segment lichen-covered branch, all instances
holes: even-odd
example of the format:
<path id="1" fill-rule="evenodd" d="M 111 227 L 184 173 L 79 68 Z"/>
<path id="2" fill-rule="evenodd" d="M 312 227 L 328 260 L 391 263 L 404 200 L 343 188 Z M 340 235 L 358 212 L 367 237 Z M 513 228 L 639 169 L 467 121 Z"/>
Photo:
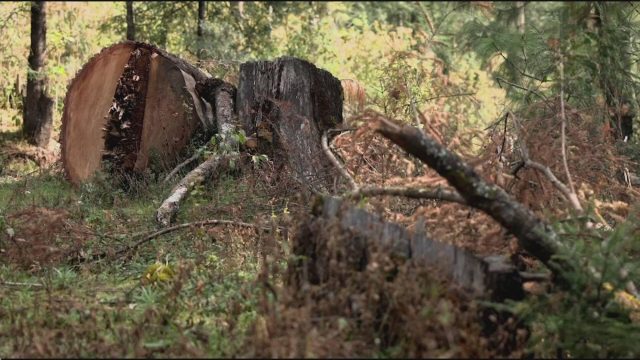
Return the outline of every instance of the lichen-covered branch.
<path id="1" fill-rule="evenodd" d="M 215 174 L 229 168 L 230 162 L 239 158 L 239 154 L 235 153 L 232 154 L 212 156 L 188 174 L 172 189 L 171 194 L 168 198 L 164 200 L 160 207 L 156 210 L 156 220 L 160 225 L 165 227 L 170 225 L 174 219 L 179 209 L 180 204 L 188 195 L 195 186 L 202 183 L 207 179 L 211 177 Z"/>
<path id="2" fill-rule="evenodd" d="M 467 164 L 462 159 L 429 136 L 418 129 L 407 125 L 401 126 L 383 118 L 377 123 L 377 131 L 411 154 L 418 158 L 435 170 L 449 182 L 459 193 L 469 205 L 485 212 L 517 237 L 522 248 L 538 259 L 551 269 L 559 282 L 565 284 L 570 283 L 564 276 L 572 266 L 565 260 L 552 257 L 560 252 L 563 247 L 556 234 L 550 226 L 540 219 L 532 212 L 509 195 L 502 189 L 485 181 Z"/>

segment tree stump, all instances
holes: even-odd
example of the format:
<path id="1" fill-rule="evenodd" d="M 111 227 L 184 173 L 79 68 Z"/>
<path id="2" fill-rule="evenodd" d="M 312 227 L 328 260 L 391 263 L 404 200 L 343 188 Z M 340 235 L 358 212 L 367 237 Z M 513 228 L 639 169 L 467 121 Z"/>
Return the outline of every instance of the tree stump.
<path id="1" fill-rule="evenodd" d="M 333 183 L 336 172 L 322 150 L 321 137 L 324 132 L 339 125 L 343 122 L 342 110 L 343 94 L 340 81 L 325 70 L 319 69 L 309 62 L 291 57 L 284 57 L 271 61 L 248 62 L 241 65 L 236 103 L 240 124 L 248 135 L 257 137 L 258 151 L 267 154 L 284 173 L 284 166 L 301 182 L 317 189 L 327 190 Z"/>
<path id="2" fill-rule="evenodd" d="M 412 234 L 400 225 L 388 222 L 375 215 L 354 207 L 335 198 L 326 196 L 318 198 L 306 220 L 301 223 L 293 238 L 293 252 L 299 260 L 290 267 L 290 283 L 302 285 L 306 281 L 312 284 L 319 284 L 334 280 L 332 267 L 338 260 L 354 271 L 365 271 L 372 249 L 389 252 L 391 258 L 401 261 L 414 261 L 421 265 L 433 268 L 439 275 L 449 279 L 472 296 L 489 298 L 495 301 L 501 301 L 505 299 L 521 299 L 524 295 L 521 278 L 516 268 L 505 258 L 498 256 L 480 258 L 465 250 L 450 244 L 439 242 L 429 238 L 424 232 L 417 231 Z"/>
<path id="3" fill-rule="evenodd" d="M 143 170 L 149 166 L 151 156 L 156 153 L 161 165 L 166 167 L 176 162 L 180 152 L 199 128 L 203 132 L 212 132 L 215 128 L 212 106 L 195 91 L 195 82 L 207 80 L 208 76 L 190 64 L 149 44 L 128 41 L 105 48 L 85 65 L 70 84 L 66 95 L 62 121 L 61 143 L 64 168 L 69 179 L 75 183 L 88 179 L 97 171 L 106 167 L 116 171 L 130 172 Z"/>

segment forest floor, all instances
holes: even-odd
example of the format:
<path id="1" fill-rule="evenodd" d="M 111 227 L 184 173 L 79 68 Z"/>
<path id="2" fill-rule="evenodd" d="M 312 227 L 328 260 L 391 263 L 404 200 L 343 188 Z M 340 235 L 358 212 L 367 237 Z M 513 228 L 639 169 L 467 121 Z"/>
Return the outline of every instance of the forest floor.
<path id="1" fill-rule="evenodd" d="M 288 324 L 273 323 L 273 296 L 266 294 L 263 275 L 266 268 L 271 269 L 269 289 L 286 296 L 282 281 L 290 254 L 289 244 L 283 233 L 265 234 L 231 225 L 210 227 L 192 226 L 165 234 L 121 254 L 114 254 L 158 229 L 153 215 L 173 184 L 162 184 L 162 175 L 145 176 L 130 182 L 127 190 L 114 184 L 108 176 L 102 174 L 77 187 L 66 181 L 59 160 L 41 168 L 34 158 L 15 155 L 33 149 L 18 138 L 18 130 L 3 132 L 0 141 L 0 322 L 0 357 L 70 356 L 81 357 L 142 357 L 195 356 L 218 357 L 263 355 L 304 356 L 354 355 L 389 356 L 394 354 L 387 344 L 380 344 L 378 333 L 366 341 L 339 331 L 348 342 L 315 332 L 304 334 L 295 329 L 303 307 L 281 310 L 282 317 L 295 316 Z M 293 229 L 298 216 L 307 210 L 295 186 L 279 186 L 265 179 L 264 172 L 245 168 L 242 177 L 228 175 L 211 184 L 196 188 L 182 207 L 176 220 L 177 224 L 209 219 L 225 219 Z M 457 311 L 441 292 L 446 290 L 438 280 L 421 290 L 439 310 L 430 315 L 441 326 L 451 327 Z M 330 333 L 337 323 L 343 328 L 345 319 L 338 316 L 326 316 L 331 324 L 322 328 Z M 446 348 L 450 355 L 468 353 L 461 350 L 450 350 L 459 344 L 450 343 Z M 317 311 L 307 307 L 304 322 L 318 321 L 308 311 Z M 267 320 L 272 334 L 264 335 Z M 101 253 L 107 256 L 92 260 L 92 255 Z M 275 340 L 264 346 L 265 336 Z M 323 340 L 313 345 L 314 336 Z M 452 337 L 445 330 L 441 336 Z M 300 349 L 301 341 L 309 344 Z"/>
<path id="2" fill-rule="evenodd" d="M 0 130 L 0 357 L 243 357 L 356 357 L 470 357 L 521 356 L 537 346 L 544 351 L 555 351 L 550 330 L 564 323 L 596 332 L 606 328 L 584 315 L 592 312 L 589 306 L 574 306 L 582 301 L 581 294 L 559 293 L 534 297 L 517 305 L 532 317 L 545 323 L 527 328 L 521 320 L 505 319 L 489 333 L 479 314 L 481 305 L 442 279 L 431 269 L 396 263 L 384 254 L 373 253 L 366 270 L 357 274 L 336 272 L 338 281 L 324 286 L 293 288 L 287 285 L 287 266 L 293 258 L 291 236 L 309 211 L 310 199 L 302 196 L 298 185 L 264 165 L 249 162 L 238 171 L 196 188 L 181 207 L 175 224 L 183 224 L 212 219 L 251 223 L 271 230 L 266 232 L 237 225 L 198 226 L 189 225 L 129 248 L 157 230 L 154 213 L 174 184 L 162 182 L 166 173 L 146 173 L 128 181 L 125 189 L 104 172 L 77 187 L 66 180 L 58 157 L 39 153 L 19 139 L 18 129 L 6 126 Z M 467 249 L 480 256 L 500 254 L 510 257 L 524 270 L 541 271 L 540 264 L 522 253 L 513 237 L 483 213 L 458 204 L 393 198 L 368 199 L 354 203 L 411 229 L 422 219 L 428 235 Z M 442 178 L 365 127 L 333 139 L 334 150 L 360 184 L 415 187 L 447 185 Z M 550 220 L 566 211 L 547 185 L 537 190 L 526 183 L 521 188 L 513 187 L 516 197 Z M 613 177 L 580 170 L 582 164 L 574 162 L 573 174 L 595 185 Z M 622 209 L 603 214 L 610 221 L 620 223 L 633 212 L 626 204 Z M 606 184 L 595 189 L 601 193 L 629 195 L 631 190 Z M 475 168 L 490 181 L 495 174 L 486 159 Z M 524 179 L 539 180 L 533 172 Z M 545 293 L 544 287 L 532 292 Z"/>

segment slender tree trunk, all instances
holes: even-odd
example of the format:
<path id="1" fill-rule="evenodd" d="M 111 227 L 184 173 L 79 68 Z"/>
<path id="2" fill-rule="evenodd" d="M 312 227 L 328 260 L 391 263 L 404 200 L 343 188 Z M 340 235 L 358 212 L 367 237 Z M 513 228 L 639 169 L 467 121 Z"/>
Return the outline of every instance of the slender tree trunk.
<path id="1" fill-rule="evenodd" d="M 198 0 L 198 16 L 197 39 L 197 55 L 198 59 L 201 59 L 203 55 L 204 35 L 205 18 L 206 8 L 206 3 L 202 0 Z"/>
<path id="2" fill-rule="evenodd" d="M 604 2 L 596 2 L 595 7 L 595 28 L 598 40 L 600 85 L 604 94 L 610 117 L 610 122 L 614 138 L 626 141 L 630 139 L 633 133 L 632 125 L 635 114 L 632 108 L 631 93 L 624 85 L 627 79 L 624 73 L 630 70 L 631 66 L 630 51 L 630 38 L 618 42 L 613 51 L 610 45 L 612 41 L 611 31 L 613 18 L 613 14 L 607 10 L 610 5 Z"/>
<path id="3" fill-rule="evenodd" d="M 518 10 L 518 15 L 517 24 L 518 30 L 520 34 L 524 34 L 525 32 L 525 7 L 526 3 L 523 1 L 516 1 L 516 6 Z"/>
<path id="4" fill-rule="evenodd" d="M 126 1 L 126 10 L 127 32 L 126 36 L 127 40 L 135 41 L 135 24 L 134 20 L 133 1 Z"/>
<path id="5" fill-rule="evenodd" d="M 27 83 L 27 97 L 24 112 L 23 132 L 29 142 L 40 147 L 47 147 L 51 136 L 52 121 L 53 115 L 53 100 L 46 95 L 47 80 L 46 75 L 42 72 L 45 60 L 46 42 L 46 6 L 44 1 L 34 1 L 31 5 L 31 47 L 28 59 L 29 69 Z"/>

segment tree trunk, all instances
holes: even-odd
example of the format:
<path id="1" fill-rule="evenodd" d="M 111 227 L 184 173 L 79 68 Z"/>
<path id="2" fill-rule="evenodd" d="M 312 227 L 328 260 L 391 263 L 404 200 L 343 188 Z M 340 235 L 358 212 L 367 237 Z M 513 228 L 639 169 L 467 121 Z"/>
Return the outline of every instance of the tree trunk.
<path id="1" fill-rule="evenodd" d="M 198 59 L 202 59 L 204 54 L 203 55 L 204 41 L 204 34 L 205 20 L 206 4 L 204 0 L 198 0 L 198 15 L 197 38 L 197 55 Z"/>
<path id="2" fill-rule="evenodd" d="M 525 10 L 526 2 L 522 1 L 516 1 L 516 6 L 518 11 L 517 26 L 518 30 L 520 34 L 524 34 L 525 32 Z"/>
<path id="3" fill-rule="evenodd" d="M 126 14 L 127 30 L 126 39 L 132 41 L 136 40 L 135 39 L 135 26 L 134 17 L 133 2 L 129 0 L 127 0 L 126 3 Z"/>
<path id="4" fill-rule="evenodd" d="M 50 140 L 52 127 L 53 115 L 53 100 L 46 94 L 47 78 L 43 71 L 45 59 L 46 43 L 46 5 L 44 1 L 34 1 L 31 5 L 31 47 L 28 60 L 29 66 L 29 70 L 27 78 L 27 92 L 26 103 L 24 109 L 24 116 L 23 131 L 26 137 L 29 142 L 40 147 L 47 147 Z"/>
<path id="5" fill-rule="evenodd" d="M 81 182 L 103 168 L 119 172 L 140 172 L 152 164 L 166 168 L 178 162 L 180 153 L 190 141 L 192 135 L 201 134 L 205 137 L 215 131 L 213 105 L 204 100 L 195 90 L 196 82 L 203 82 L 209 77 L 188 63 L 151 45 L 132 42 L 124 42 L 107 48 L 90 60 L 76 76 L 69 87 L 66 97 L 62 121 L 62 156 L 67 176 L 74 182 Z M 158 161 L 151 164 L 152 157 Z"/>
<path id="6" fill-rule="evenodd" d="M 633 120 L 635 115 L 631 101 L 630 91 L 624 86 L 628 79 L 625 73 L 631 70 L 630 47 L 630 39 L 617 43 L 612 47 L 613 40 L 610 33 L 614 25 L 610 23 L 613 19 L 613 14 L 607 14 L 607 7 L 614 6 L 603 2 L 595 2 L 595 19 L 593 23 L 597 34 L 599 55 L 598 60 L 600 83 L 609 112 L 613 138 L 628 141 L 633 134 Z"/>
<path id="7" fill-rule="evenodd" d="M 290 283 L 302 287 L 305 282 L 316 284 L 324 283 L 331 280 L 334 272 L 335 261 L 341 261 L 354 271 L 364 271 L 374 249 L 388 253 L 392 259 L 404 261 L 410 260 L 426 266 L 434 267 L 440 275 L 451 280 L 473 296 L 488 297 L 497 302 L 507 298 L 518 299 L 523 298 L 522 280 L 515 267 L 499 256 L 479 258 L 465 250 L 452 245 L 432 240 L 420 230 L 412 234 L 403 227 L 397 224 L 386 222 L 377 216 L 343 202 L 335 198 L 326 196 L 317 199 L 310 215 L 300 225 L 293 238 L 293 251 L 297 259 L 290 268 L 289 279 Z"/>
<path id="8" fill-rule="evenodd" d="M 312 189 L 328 190 L 337 174 L 329 160 L 323 153 L 320 136 L 327 130 L 343 123 L 342 110 L 343 95 L 340 81 L 324 70 L 319 69 L 307 61 L 290 57 L 282 57 L 272 62 L 264 61 L 243 63 L 240 67 L 239 83 L 236 107 L 241 125 L 248 135 L 256 136 L 258 140 L 258 151 L 266 154 L 284 171 L 284 166 L 302 183 L 310 185 Z"/>

